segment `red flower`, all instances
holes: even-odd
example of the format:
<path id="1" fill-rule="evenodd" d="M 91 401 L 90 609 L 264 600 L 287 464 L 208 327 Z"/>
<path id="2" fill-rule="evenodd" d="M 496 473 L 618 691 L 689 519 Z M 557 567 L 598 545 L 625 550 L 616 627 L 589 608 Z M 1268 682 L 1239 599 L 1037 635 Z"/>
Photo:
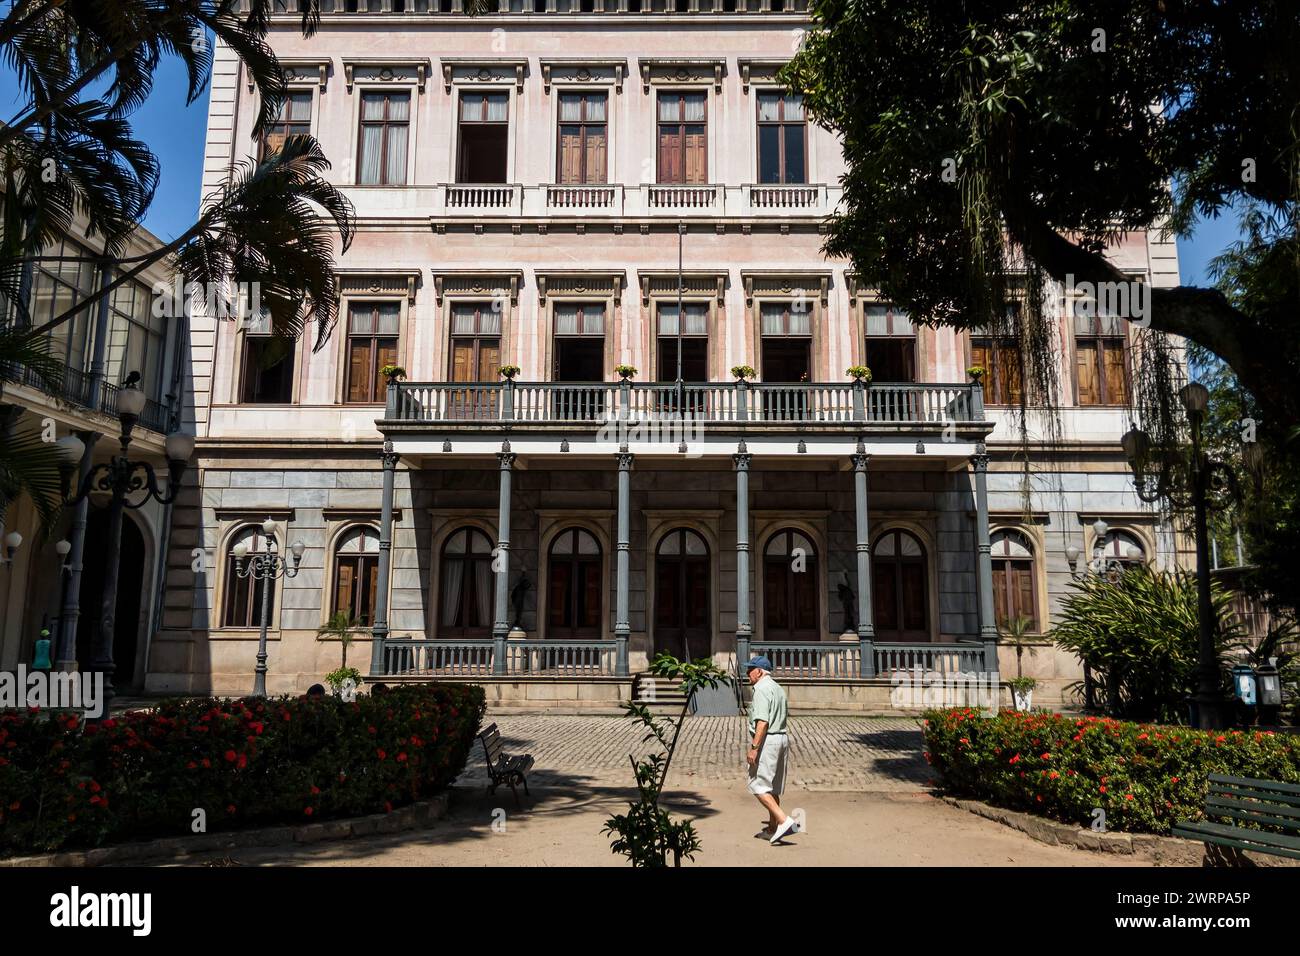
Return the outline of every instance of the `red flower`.
<path id="1" fill-rule="evenodd" d="M 397 757 L 398 762 L 405 762 L 407 759 L 407 754 L 404 752 L 400 752 Z"/>
<path id="2" fill-rule="evenodd" d="M 377 755 L 378 759 L 382 761 L 386 759 L 386 752 L 382 749 L 377 749 Z"/>
<path id="3" fill-rule="evenodd" d="M 1101 786 L 1099 789 L 1101 793 L 1105 793 L 1107 792 L 1107 788 L 1105 786 Z"/>
<path id="4" fill-rule="evenodd" d="M 237 753 L 233 750 L 228 750 L 225 754 L 225 760 L 228 762 L 235 762 L 237 758 Z"/>
<path id="5" fill-rule="evenodd" d="M 312 794 L 315 795 L 321 792 L 318 786 L 312 785 L 310 789 Z"/>
<path id="6" fill-rule="evenodd" d="M 246 755 L 241 753 L 238 757 L 237 765 L 238 769 L 244 769 L 247 765 L 247 759 Z"/>
<path id="7" fill-rule="evenodd" d="M 18 811 L 21 806 L 21 802 L 16 800 L 11 803 L 9 807 L 10 811 Z"/>
<path id="8" fill-rule="evenodd" d="M 1130 800 L 1130 801 L 1134 799 L 1134 794 L 1130 793 L 1126 793 L 1126 800 Z"/>
<path id="9" fill-rule="evenodd" d="M 310 816 L 315 812 L 311 806 L 306 806 L 304 810 L 305 815 Z"/>

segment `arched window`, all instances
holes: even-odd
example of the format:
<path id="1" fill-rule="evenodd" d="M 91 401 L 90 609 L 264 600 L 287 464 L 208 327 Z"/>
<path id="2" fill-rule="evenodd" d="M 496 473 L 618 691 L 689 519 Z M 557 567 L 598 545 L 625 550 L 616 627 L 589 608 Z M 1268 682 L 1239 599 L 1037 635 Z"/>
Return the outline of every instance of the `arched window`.
<path id="1" fill-rule="evenodd" d="M 1127 564 L 1143 564 L 1146 560 L 1145 549 L 1139 539 L 1131 533 L 1123 530 L 1109 530 L 1102 542 L 1102 559 L 1106 561 L 1116 561 Z"/>
<path id="2" fill-rule="evenodd" d="M 223 627 L 260 627 L 262 616 L 262 582 L 249 577 L 238 575 L 234 547 L 241 542 L 247 545 L 248 551 L 245 560 L 245 571 L 255 555 L 267 552 L 268 540 L 260 526 L 252 525 L 241 529 L 229 539 L 226 562 L 225 597 L 223 616 Z M 274 581 L 270 589 L 271 603 L 268 609 L 268 619 L 273 621 L 274 611 Z"/>
<path id="3" fill-rule="evenodd" d="M 817 553 L 814 544 L 804 533 L 793 529 L 783 529 L 769 538 L 764 550 L 763 571 L 764 605 L 763 639 L 770 641 L 814 641 L 820 639 L 818 590 Z"/>
<path id="4" fill-rule="evenodd" d="M 601 566 L 601 548 L 596 538 L 586 530 L 572 527 L 561 532 L 552 541 L 549 554 L 548 577 L 549 586 L 547 615 L 548 623 L 547 637 L 561 639 L 595 639 L 600 637 L 602 605 Z"/>
<path id="5" fill-rule="evenodd" d="M 991 535 L 991 550 L 994 593 L 994 613 L 995 623 L 999 629 L 1004 629 L 1022 617 L 1029 620 L 1029 633 L 1036 633 L 1040 630 L 1037 609 L 1033 547 L 1027 536 L 1021 532 L 1013 530 L 1000 530 Z"/>
<path id="6" fill-rule="evenodd" d="M 369 527 L 360 526 L 348 530 L 340 538 L 335 551 L 334 591 L 333 613 L 344 613 L 358 626 L 372 626 L 376 600 L 379 541 L 378 531 Z"/>
<path id="7" fill-rule="evenodd" d="M 928 639 L 928 584 L 925 551 L 920 541 L 908 531 L 895 529 L 885 532 L 874 542 L 872 567 L 874 623 L 876 636 L 885 641 L 919 641 Z"/>
<path id="8" fill-rule="evenodd" d="M 666 651 L 681 660 L 692 660 L 708 654 L 711 643 L 710 612 L 710 575 L 709 550 L 706 542 L 696 531 L 686 528 L 677 528 L 664 535 L 658 546 L 655 565 L 655 651 Z"/>
<path id="9" fill-rule="evenodd" d="M 483 637 L 490 633 L 492 622 L 493 593 L 492 570 L 492 544 L 483 532 L 474 528 L 461 528 L 447 537 L 442 550 L 439 607 L 439 637 Z"/>

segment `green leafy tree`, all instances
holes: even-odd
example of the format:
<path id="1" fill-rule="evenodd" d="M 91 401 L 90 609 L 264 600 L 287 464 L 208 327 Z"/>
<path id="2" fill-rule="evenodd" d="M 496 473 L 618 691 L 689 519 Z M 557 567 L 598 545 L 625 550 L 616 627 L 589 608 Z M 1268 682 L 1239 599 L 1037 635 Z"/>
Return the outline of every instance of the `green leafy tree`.
<path id="1" fill-rule="evenodd" d="M 813 29 L 783 76 L 804 98 L 813 119 L 840 135 L 847 165 L 842 212 L 829 222 L 827 253 L 851 259 L 854 269 L 923 324 L 968 328 L 982 325 L 1015 339 L 1021 394 L 1019 412 L 1022 443 L 1030 442 L 1026 416 L 1041 414 L 1048 440 L 1059 439 L 1059 336 L 1050 282 L 1128 283 L 1128 277 L 1103 253 L 1127 234 L 1151 228 L 1189 232 L 1199 217 L 1241 213 L 1244 239 L 1226 251 L 1217 287 L 1151 287 L 1147 316 L 1136 315 L 1134 413 L 1157 447 L 1175 455 L 1188 438 L 1176 392 L 1185 374 L 1172 336 L 1182 337 L 1222 361 L 1260 409 L 1259 436 L 1283 476 L 1300 475 L 1300 444 L 1290 437 L 1300 421 L 1300 238 L 1297 233 L 1300 181 L 1300 65 L 1300 7 L 1290 0 L 1229 4 L 1216 0 L 919 0 L 812 0 Z M 1281 520 L 1278 554 L 1252 549 L 1278 572 L 1271 585 L 1279 600 L 1299 604 L 1300 520 L 1290 504 L 1258 526 Z M 1023 303 L 1014 321 L 1006 312 L 1012 300 Z"/>
<path id="2" fill-rule="evenodd" d="M 1195 690 L 1199 640 L 1196 580 L 1185 571 L 1161 572 L 1139 564 L 1116 575 L 1092 575 L 1072 584 L 1050 633 L 1057 646 L 1072 653 L 1093 670 L 1104 692 L 1107 711 L 1113 716 L 1140 720 L 1179 721 L 1186 719 L 1186 699 Z M 1239 624 L 1229 610 L 1231 596 L 1216 584 L 1212 591 L 1219 653 L 1242 637 Z"/>
<path id="3" fill-rule="evenodd" d="M 683 859 L 693 860 L 702 845 L 690 821 L 674 821 L 669 813 L 658 806 L 693 693 L 700 688 L 714 688 L 732 679 L 708 658 L 686 663 L 662 651 L 651 663 L 649 672 L 656 677 L 679 680 L 686 701 L 676 719 L 653 714 L 648 706 L 631 702 L 624 704 L 625 716 L 638 720 L 647 729 L 642 743 L 656 742 L 662 749 L 639 761 L 630 755 L 638 792 L 638 801 L 630 805 L 627 813 L 611 816 L 602 832 L 615 835 L 610 843 L 612 852 L 625 855 L 634 867 L 666 867 L 671 857 L 673 867 L 679 867 Z"/>

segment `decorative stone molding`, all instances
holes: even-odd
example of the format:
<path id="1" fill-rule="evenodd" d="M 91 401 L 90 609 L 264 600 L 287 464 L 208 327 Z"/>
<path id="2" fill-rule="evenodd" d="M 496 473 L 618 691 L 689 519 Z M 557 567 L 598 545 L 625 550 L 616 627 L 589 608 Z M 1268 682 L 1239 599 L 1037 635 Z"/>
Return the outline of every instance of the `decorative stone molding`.
<path id="1" fill-rule="evenodd" d="M 722 306 L 725 302 L 725 289 L 728 275 L 725 271 L 693 271 L 682 274 L 683 294 L 698 297 L 702 295 L 715 296 L 718 304 Z M 642 305 L 648 306 L 652 296 L 661 296 L 676 295 L 678 287 L 678 273 L 674 271 L 650 270 L 637 270 L 641 291 Z"/>
<path id="2" fill-rule="evenodd" d="M 816 289 L 821 306 L 827 306 L 829 289 L 832 277 L 830 272 L 790 272 L 763 270 L 742 270 L 741 275 L 745 293 L 746 306 L 752 306 L 755 295 L 792 296 L 801 291 L 806 294 Z"/>
<path id="3" fill-rule="evenodd" d="M 550 95 L 552 83 L 565 84 L 613 83 L 617 94 L 622 94 L 624 81 L 628 71 L 627 59 L 559 58 L 542 58 L 540 62 L 543 79 L 544 94 Z"/>
<path id="4" fill-rule="evenodd" d="M 360 523 L 380 521 L 382 516 L 381 508 L 340 507 L 328 508 L 322 510 L 323 519 L 329 522 L 355 522 Z M 393 522 L 401 522 L 401 508 L 393 508 Z"/>
<path id="5" fill-rule="evenodd" d="M 440 59 L 445 90 L 450 95 L 454 84 L 497 83 L 513 80 L 518 94 L 522 93 L 527 63 L 527 59 L 503 58 L 472 58 L 444 57 Z"/>
<path id="6" fill-rule="evenodd" d="M 519 289 L 523 279 L 523 272 L 519 270 L 443 270 L 431 268 L 430 273 L 434 283 L 436 303 L 441 306 L 446 295 L 463 295 L 490 296 L 502 293 L 508 293 L 511 306 L 517 306 Z"/>
<path id="7" fill-rule="evenodd" d="M 259 524 L 268 517 L 275 521 L 287 523 L 291 522 L 295 519 L 296 510 L 291 507 L 287 508 L 282 507 L 260 507 L 218 508 L 214 509 L 214 515 L 217 521 L 247 522 Z M 269 493 L 279 489 L 265 489 Z"/>
<path id="8" fill-rule="evenodd" d="M 332 64 L 331 58 L 287 58 L 281 57 L 279 61 L 287 83 L 290 87 L 317 84 L 321 93 L 326 92 L 328 79 Z M 252 92 L 255 87 L 251 72 L 244 67 L 248 91 Z"/>
<path id="9" fill-rule="evenodd" d="M 420 269 L 336 269 L 340 279 L 340 294 L 393 294 L 404 293 L 409 304 L 414 304 L 417 286 L 420 276 Z"/>
<path id="10" fill-rule="evenodd" d="M 722 89 L 722 80 L 726 65 L 725 59 L 717 58 L 671 58 L 643 57 L 638 59 L 638 64 L 641 75 L 644 93 L 648 94 L 653 83 L 683 83 L 712 81 L 715 92 L 720 93 Z"/>
<path id="11" fill-rule="evenodd" d="M 622 270 L 611 272 L 565 272 L 537 273 L 535 277 L 538 289 L 539 304 L 544 306 L 548 296 L 591 295 L 620 298 L 627 275 Z"/>
<path id="12" fill-rule="evenodd" d="M 347 92 L 351 93 L 357 81 L 401 84 L 414 82 L 420 94 L 424 92 L 428 76 L 431 70 L 431 61 L 426 58 L 404 58 L 363 58 L 359 59 L 345 58 L 343 62 Z"/>
<path id="13" fill-rule="evenodd" d="M 788 64 L 789 60 L 775 59 L 758 59 L 742 58 L 737 60 L 740 71 L 742 83 L 742 92 L 748 95 L 751 83 L 778 83 L 777 78 L 779 71 Z"/>

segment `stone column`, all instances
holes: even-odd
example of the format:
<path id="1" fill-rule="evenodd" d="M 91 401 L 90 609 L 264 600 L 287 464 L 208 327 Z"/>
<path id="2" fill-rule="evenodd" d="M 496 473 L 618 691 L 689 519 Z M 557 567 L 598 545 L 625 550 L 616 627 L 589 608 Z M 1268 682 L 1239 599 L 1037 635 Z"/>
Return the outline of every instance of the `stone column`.
<path id="1" fill-rule="evenodd" d="M 512 468 L 516 455 L 510 451 L 510 441 L 504 441 L 502 452 L 497 454 L 500 469 L 499 486 L 498 542 L 493 564 L 495 575 L 495 621 L 493 627 L 494 649 L 493 674 L 507 674 L 507 640 L 510 627 L 508 608 L 509 550 L 512 480 Z"/>
<path id="2" fill-rule="evenodd" d="M 618 501 L 616 557 L 616 608 L 614 633 L 617 644 L 616 657 L 616 675 L 622 677 L 628 674 L 628 647 L 630 636 L 629 584 L 630 574 L 630 475 L 635 455 L 627 451 L 627 445 L 623 445 L 618 454 Z"/>
<path id="3" fill-rule="evenodd" d="M 736 473 L 736 500 L 737 602 L 736 634 L 738 654 L 743 653 L 748 655 L 753 629 L 750 613 L 750 553 L 749 530 L 749 472 L 752 456 L 748 453 L 746 443 L 742 440 L 738 446 L 738 452 L 732 456 Z M 738 669 L 743 662 L 738 660 Z"/>
<path id="4" fill-rule="evenodd" d="M 856 563 L 858 590 L 857 600 L 858 618 L 857 631 L 860 649 L 859 676 L 867 678 L 875 676 L 873 641 L 874 636 L 873 608 L 871 588 L 870 548 L 868 513 L 868 467 L 870 455 L 866 454 L 863 444 L 859 441 L 857 453 L 852 456 L 854 471 L 856 528 Z"/>
<path id="5" fill-rule="evenodd" d="M 57 644 L 55 669 L 64 672 L 76 672 L 79 666 L 76 657 L 76 639 L 80 615 L 79 595 L 83 569 L 85 538 L 90 504 L 88 495 L 76 504 L 69 535 L 71 547 L 68 558 L 69 569 L 65 584 Z M 94 449 L 102 434 L 90 431 L 80 431 L 75 434 L 85 447 L 73 489 L 78 489 L 93 466 Z"/>
<path id="6" fill-rule="evenodd" d="M 987 673 L 996 675 L 999 669 L 997 651 L 998 632 L 994 618 L 994 603 L 987 484 L 987 470 L 989 458 L 984 444 L 980 443 L 971 459 L 974 473 L 975 486 L 978 599 L 980 638 L 984 645 L 984 665 Z"/>
<path id="7" fill-rule="evenodd" d="M 376 594 L 372 636 L 371 675 L 380 675 L 386 673 L 385 646 L 389 633 L 389 588 L 392 558 L 392 533 L 396 468 L 399 456 L 393 451 L 393 443 L 385 440 L 381 454 L 383 474 L 382 497 L 379 537 L 379 552 L 376 581 Z"/>

